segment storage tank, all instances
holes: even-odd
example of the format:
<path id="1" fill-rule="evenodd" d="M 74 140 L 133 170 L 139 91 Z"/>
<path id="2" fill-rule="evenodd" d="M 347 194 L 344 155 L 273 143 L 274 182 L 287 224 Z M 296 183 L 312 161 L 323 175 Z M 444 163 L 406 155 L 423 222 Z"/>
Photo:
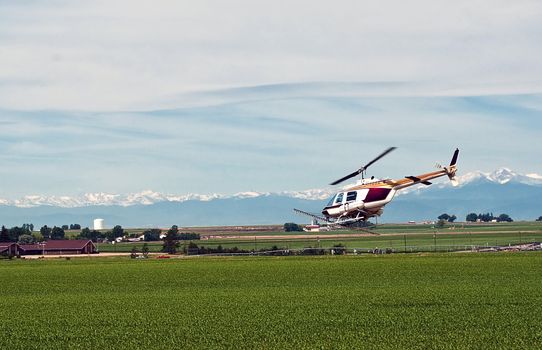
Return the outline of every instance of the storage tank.
<path id="1" fill-rule="evenodd" d="M 97 219 L 94 219 L 94 230 L 103 230 L 105 227 L 104 223 L 104 219 L 99 218 L 95 218 Z"/>

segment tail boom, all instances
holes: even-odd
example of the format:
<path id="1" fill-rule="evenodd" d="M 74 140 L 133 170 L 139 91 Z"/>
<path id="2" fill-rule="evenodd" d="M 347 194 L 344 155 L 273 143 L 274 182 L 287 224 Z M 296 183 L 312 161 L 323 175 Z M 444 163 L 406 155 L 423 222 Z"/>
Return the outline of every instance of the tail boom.
<path id="1" fill-rule="evenodd" d="M 408 176 L 400 180 L 394 181 L 393 186 L 394 190 L 399 190 L 405 188 L 418 184 L 422 184 L 429 185 L 431 184 L 430 180 L 444 176 L 448 176 L 451 181 L 453 186 L 457 186 L 458 184 L 456 177 L 457 168 L 456 164 L 458 159 L 459 153 L 459 149 L 456 149 L 454 153 L 451 161 L 449 167 L 444 167 L 440 170 L 415 176 Z"/>

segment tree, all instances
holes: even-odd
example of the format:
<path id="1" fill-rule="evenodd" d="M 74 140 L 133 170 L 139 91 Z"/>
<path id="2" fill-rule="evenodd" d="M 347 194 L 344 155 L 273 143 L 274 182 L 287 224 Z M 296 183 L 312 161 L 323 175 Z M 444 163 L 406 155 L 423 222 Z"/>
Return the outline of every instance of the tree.
<path id="1" fill-rule="evenodd" d="M 66 231 L 67 230 L 69 229 L 69 226 L 67 225 L 62 225 L 61 228 Z"/>
<path id="2" fill-rule="evenodd" d="M 65 231 L 60 227 L 58 227 L 54 226 L 51 232 L 51 234 L 50 238 L 53 240 L 60 240 L 64 239 L 65 235 Z"/>
<path id="3" fill-rule="evenodd" d="M 510 218 L 508 214 L 501 214 L 497 219 L 498 222 L 513 222 L 512 218 Z"/>
<path id="4" fill-rule="evenodd" d="M 29 232 L 21 227 L 16 226 L 9 229 L 9 240 L 12 242 L 17 242 L 20 236 L 24 234 L 28 234 Z"/>
<path id="5" fill-rule="evenodd" d="M 72 230 L 79 230 L 81 229 L 81 225 L 77 224 L 70 224 L 70 225 L 69 229 Z"/>
<path id="6" fill-rule="evenodd" d="M 107 240 L 111 241 L 115 241 L 115 238 L 112 231 L 108 231 L 104 233 L 104 237 L 105 236 Z"/>
<path id="7" fill-rule="evenodd" d="M 93 242 L 97 242 L 99 239 L 103 239 L 105 238 L 105 234 L 97 230 L 91 230 L 90 234 L 90 238 Z"/>
<path id="8" fill-rule="evenodd" d="M 9 242 L 10 240 L 9 233 L 8 229 L 4 226 L 2 226 L 0 234 L 0 242 Z"/>
<path id="9" fill-rule="evenodd" d="M 43 237 L 44 240 L 48 240 L 50 238 L 51 234 L 51 228 L 47 227 L 47 225 L 44 225 L 44 226 L 40 228 L 40 232 Z"/>
<path id="10" fill-rule="evenodd" d="M 28 231 L 29 234 L 33 232 L 34 228 L 34 226 L 35 225 L 26 223 L 22 225 L 22 228 L 27 231 Z"/>
<path id="11" fill-rule="evenodd" d="M 477 220 L 478 219 L 483 222 L 490 222 L 495 219 L 496 219 L 493 215 L 493 213 L 487 213 L 483 214 L 478 214 Z"/>
<path id="12" fill-rule="evenodd" d="M 466 221 L 469 222 L 476 222 L 478 218 L 478 215 L 475 213 L 469 213 L 466 217 Z"/>
<path id="13" fill-rule="evenodd" d="M 445 226 L 446 220 L 442 219 L 441 219 L 436 223 L 435 227 L 438 228 L 444 228 Z"/>
<path id="14" fill-rule="evenodd" d="M 40 242 L 43 241 L 43 235 L 42 237 L 41 233 L 37 232 L 33 232 L 32 235 L 34 237 L 34 241 L 36 242 Z"/>
<path id="15" fill-rule="evenodd" d="M 198 246 L 198 245 L 191 241 L 185 251 L 185 254 L 190 255 L 195 255 L 200 254 L 201 250 Z"/>
<path id="16" fill-rule="evenodd" d="M 95 230 L 91 230 L 87 227 L 83 228 L 85 229 L 82 229 L 80 234 L 79 237 L 92 240 L 93 242 L 97 242 L 99 238 L 100 239 L 105 237 L 105 235 L 99 231 Z"/>
<path id="17" fill-rule="evenodd" d="M 124 230 L 120 225 L 116 225 L 112 230 L 112 234 L 114 238 L 123 237 L 124 235 Z"/>
<path id="18" fill-rule="evenodd" d="M 35 243 L 35 239 L 34 236 L 28 234 L 24 234 L 20 236 L 19 235 L 18 243 L 21 244 L 31 244 Z"/>
<path id="19" fill-rule="evenodd" d="M 178 227 L 174 224 L 167 232 L 166 236 L 164 240 L 162 251 L 171 254 L 175 254 L 179 246 L 179 242 L 177 240 L 178 231 Z"/>
<path id="20" fill-rule="evenodd" d="M 440 214 L 442 215 L 438 216 L 438 220 L 443 220 L 448 221 L 450 217 L 451 216 L 446 213 L 443 213 L 445 214 Z"/>
<path id="21" fill-rule="evenodd" d="M 284 227 L 285 232 L 294 232 L 303 231 L 302 227 L 294 223 L 286 223 L 285 222 Z"/>
<path id="22" fill-rule="evenodd" d="M 453 215 L 448 218 L 448 222 L 452 223 L 458 218 L 454 215 Z"/>
<path id="23" fill-rule="evenodd" d="M 158 241 L 160 240 L 161 230 L 159 229 L 151 229 L 143 232 L 144 237 L 144 241 Z"/>
<path id="24" fill-rule="evenodd" d="M 542 216 L 541 216 L 535 221 L 542 221 Z"/>
<path id="25" fill-rule="evenodd" d="M 91 230 L 87 227 L 85 227 L 85 228 L 81 230 L 80 237 L 83 238 L 91 239 Z"/>

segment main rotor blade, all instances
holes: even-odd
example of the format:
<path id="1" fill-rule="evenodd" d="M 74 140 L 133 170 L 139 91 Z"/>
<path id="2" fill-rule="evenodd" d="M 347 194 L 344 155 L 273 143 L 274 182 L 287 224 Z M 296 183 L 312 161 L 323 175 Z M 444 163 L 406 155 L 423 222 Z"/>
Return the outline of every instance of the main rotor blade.
<path id="1" fill-rule="evenodd" d="M 390 147 L 381 154 L 364 166 L 362 169 L 365 170 L 371 165 L 385 156 L 392 151 L 396 149 L 396 147 Z"/>
<path id="2" fill-rule="evenodd" d="M 362 172 L 362 169 L 358 169 L 358 170 L 342 178 L 331 183 L 330 185 L 336 185 L 342 182 L 354 177 L 358 175 Z"/>
<path id="3" fill-rule="evenodd" d="M 352 173 L 342 178 L 331 183 L 330 185 L 336 185 L 340 183 L 358 175 L 365 171 L 368 167 L 385 156 L 392 151 L 396 149 L 396 147 L 390 147 L 374 159 L 364 166 Z"/>

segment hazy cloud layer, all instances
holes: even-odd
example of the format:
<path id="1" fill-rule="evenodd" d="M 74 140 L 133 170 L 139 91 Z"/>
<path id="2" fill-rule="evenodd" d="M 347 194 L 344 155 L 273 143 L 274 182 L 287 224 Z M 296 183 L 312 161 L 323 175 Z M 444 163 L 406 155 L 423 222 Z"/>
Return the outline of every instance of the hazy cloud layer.
<path id="1" fill-rule="evenodd" d="M 524 173 L 542 172 L 538 154 L 541 125 L 542 97 L 542 4 L 538 1 L 381 1 L 289 2 L 266 1 L 4 1 L 0 0 L 0 153 L 1 198 L 16 198 L 29 194 L 53 195 L 92 192 L 128 193 L 148 189 L 168 193 L 233 193 L 241 191 L 279 191 L 317 188 L 354 169 L 390 145 L 401 147 L 372 169 L 377 176 L 404 176 L 429 170 L 437 162 L 446 163 L 455 147 L 461 147 L 460 171 L 491 171 L 504 165 Z"/>
<path id="2" fill-rule="evenodd" d="M 285 85 L 279 98 L 280 86 L 274 86 L 269 97 L 258 87 L 253 91 L 222 91 L 229 101 L 213 105 L 135 112 L 88 112 L 68 113 L 45 111 L 25 112 L 6 110 L 0 111 L 3 125 L 0 129 L 3 197 L 21 196 L 32 193 L 47 195 L 106 191 L 118 193 L 139 191 L 145 189 L 173 193 L 233 193 L 241 191 L 279 191 L 319 188 L 359 166 L 389 146 L 399 146 L 398 150 L 374 166 L 371 172 L 380 177 L 401 177 L 431 170 L 436 162 L 447 164 L 455 147 L 461 147 L 460 172 L 480 170 L 489 171 L 505 166 L 524 173 L 542 173 L 542 167 L 538 159 L 540 131 L 542 127 L 542 95 L 455 97 L 391 97 L 325 96 L 324 92 L 312 97 L 309 91 L 317 92 L 321 84 L 307 88 L 305 96 L 299 96 L 299 90 Z M 327 86 L 322 91 L 335 88 Z"/>
<path id="3" fill-rule="evenodd" d="M 101 110 L 155 108 L 164 96 L 210 88 L 321 81 L 415 81 L 430 82 L 443 91 L 483 94 L 499 91 L 509 93 L 542 92 L 542 40 L 542 3 L 538 1 L 378 1 L 337 1 L 333 2 L 297 1 L 147 1 L 110 0 L 100 1 L 0 1 L 0 106 L 12 109 L 32 109 L 39 108 Z"/>

